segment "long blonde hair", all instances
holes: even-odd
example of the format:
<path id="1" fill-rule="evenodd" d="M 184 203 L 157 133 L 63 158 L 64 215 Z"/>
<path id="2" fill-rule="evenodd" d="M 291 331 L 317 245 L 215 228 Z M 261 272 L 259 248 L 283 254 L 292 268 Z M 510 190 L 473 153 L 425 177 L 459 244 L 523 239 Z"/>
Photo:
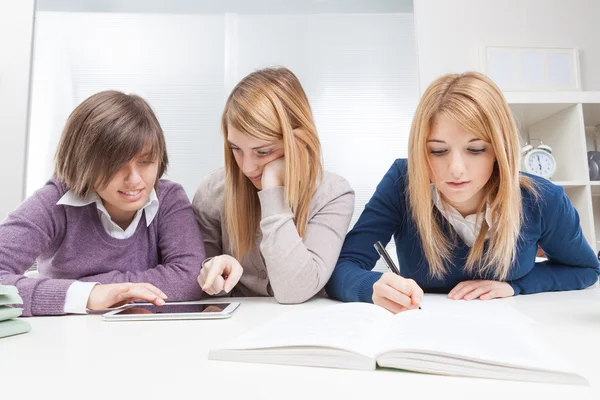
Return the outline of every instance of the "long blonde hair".
<path id="1" fill-rule="evenodd" d="M 432 277 L 441 278 L 447 273 L 443 262 L 450 262 L 455 239 L 444 234 L 442 227 L 443 221 L 435 216 L 430 187 L 429 164 L 427 142 L 433 120 L 439 115 L 444 115 L 492 146 L 496 156 L 496 161 L 491 177 L 484 188 L 485 194 L 476 212 L 481 215 L 488 203 L 494 223 L 490 233 L 488 248 L 484 255 L 485 236 L 490 228 L 483 218 L 480 231 L 469 253 L 465 267 L 467 273 L 475 274 L 483 278 L 490 277 L 500 280 L 506 279 L 514 259 L 522 221 L 521 186 L 536 194 L 532 180 L 519 174 L 520 156 L 520 144 L 518 131 L 507 103 L 498 87 L 485 75 L 475 72 L 467 72 L 463 74 L 448 74 L 437 79 L 428 87 L 421 99 L 412 122 L 408 150 L 408 195 L 413 218 L 417 226 Z"/>
<path id="2" fill-rule="evenodd" d="M 253 138 L 264 141 L 283 141 L 285 165 L 285 202 L 291 208 L 299 235 L 303 237 L 307 228 L 309 208 L 323 170 L 321 159 L 321 147 L 308 99 L 297 77 L 288 68 L 267 68 L 253 72 L 241 80 L 232 91 L 226 103 L 222 118 L 222 130 L 224 135 L 225 171 L 225 219 L 231 243 L 237 260 L 249 253 L 254 246 L 259 231 L 260 215 L 260 206 L 256 189 L 249 179 L 241 172 L 227 143 L 228 127 L 231 126 Z"/>

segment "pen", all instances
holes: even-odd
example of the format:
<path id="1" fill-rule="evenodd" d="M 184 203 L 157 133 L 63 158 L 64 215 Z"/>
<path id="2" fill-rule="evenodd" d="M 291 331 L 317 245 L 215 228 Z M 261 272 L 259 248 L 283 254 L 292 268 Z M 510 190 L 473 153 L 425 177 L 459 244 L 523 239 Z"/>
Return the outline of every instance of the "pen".
<path id="1" fill-rule="evenodd" d="M 389 254 L 379 240 L 374 245 L 375 248 L 378 253 L 384 260 L 388 266 L 389 270 L 395 274 L 399 276 L 400 276 L 400 271 L 391 258 Z M 420 305 L 418 309 L 421 309 Z"/>

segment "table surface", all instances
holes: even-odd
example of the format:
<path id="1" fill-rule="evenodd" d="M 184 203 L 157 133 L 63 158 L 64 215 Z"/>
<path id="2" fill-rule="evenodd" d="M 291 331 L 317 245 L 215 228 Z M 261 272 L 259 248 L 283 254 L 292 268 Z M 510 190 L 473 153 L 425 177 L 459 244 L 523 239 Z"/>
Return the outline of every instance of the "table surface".
<path id="1" fill-rule="evenodd" d="M 104 322 L 99 315 L 26 318 L 33 328 L 30 333 L 0 339 L 0 398 L 74 398 L 99 399 L 107 397 L 141 399 L 204 398 L 268 399 L 273 398 L 290 399 L 329 398 L 342 399 L 401 398 L 405 397 L 456 399 L 476 398 L 481 399 L 600 399 L 600 289 L 521 296 L 500 300 L 537 321 L 533 326 L 539 336 L 549 344 L 551 349 L 573 364 L 590 382 L 590 386 L 578 386 L 440 376 L 390 370 L 363 371 L 229 362 L 207 360 L 209 350 L 278 315 L 333 304 L 331 299 L 315 299 L 300 305 L 278 305 L 273 298 L 237 298 L 242 304 L 232 318 L 223 320 Z"/>

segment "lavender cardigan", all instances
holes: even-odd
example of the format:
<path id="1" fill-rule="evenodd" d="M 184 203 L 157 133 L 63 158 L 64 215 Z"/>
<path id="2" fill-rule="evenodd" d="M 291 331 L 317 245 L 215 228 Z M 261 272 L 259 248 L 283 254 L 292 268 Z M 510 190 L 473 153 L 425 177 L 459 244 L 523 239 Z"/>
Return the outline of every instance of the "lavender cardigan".
<path id="1" fill-rule="evenodd" d="M 15 285 L 23 299 L 23 316 L 63 314 L 66 291 L 75 280 L 99 282 L 103 284 L 129 282 L 146 282 L 155 285 L 165 293 L 170 301 L 194 300 L 200 298 L 201 290 L 196 280 L 205 256 L 203 240 L 188 198 L 181 185 L 161 179 L 157 191 L 160 205 L 158 213 L 150 225 L 146 226 L 145 219 L 141 220 L 134 235 L 127 239 L 116 239 L 109 236 L 102 226 L 95 203 L 82 207 L 74 207 L 55 204 L 69 190 L 57 180 L 52 179 L 17 208 L 0 226 L 0 282 L 5 285 Z M 23 275 L 37 257 L 40 278 L 28 278 Z"/>

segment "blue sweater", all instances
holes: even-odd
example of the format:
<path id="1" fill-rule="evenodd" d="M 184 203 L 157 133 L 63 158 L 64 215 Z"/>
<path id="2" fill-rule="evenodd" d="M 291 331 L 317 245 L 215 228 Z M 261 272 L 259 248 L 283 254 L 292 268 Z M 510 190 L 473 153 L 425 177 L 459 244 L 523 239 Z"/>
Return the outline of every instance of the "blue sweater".
<path id="1" fill-rule="evenodd" d="M 447 293 L 461 281 L 492 278 L 465 273 L 464 268 L 470 248 L 456 235 L 451 235 L 451 226 L 445 223 L 443 228 L 450 235 L 456 238 L 456 245 L 452 254 L 453 265 L 449 263 L 445 265 L 447 273 L 441 280 L 429 276 L 429 268 L 416 227 L 411 215 L 405 194 L 407 190 L 407 159 L 397 159 L 383 178 L 354 227 L 347 235 L 336 267 L 326 287 L 329 296 L 344 301 L 372 302 L 373 284 L 381 277 L 381 273 L 371 271 L 380 257 L 372 245 L 379 240 L 385 245 L 394 237 L 402 277 L 414 279 L 425 292 Z M 533 179 L 539 195 L 537 201 L 528 190 L 522 190 L 524 220 L 517 244 L 516 258 L 507 278 L 516 295 L 548 291 L 572 290 L 585 288 L 595 283 L 600 273 L 600 263 L 582 234 L 578 214 L 561 187 L 555 185 L 545 179 L 529 175 Z M 536 263 L 535 258 L 538 245 L 545 251 L 549 261 Z"/>

